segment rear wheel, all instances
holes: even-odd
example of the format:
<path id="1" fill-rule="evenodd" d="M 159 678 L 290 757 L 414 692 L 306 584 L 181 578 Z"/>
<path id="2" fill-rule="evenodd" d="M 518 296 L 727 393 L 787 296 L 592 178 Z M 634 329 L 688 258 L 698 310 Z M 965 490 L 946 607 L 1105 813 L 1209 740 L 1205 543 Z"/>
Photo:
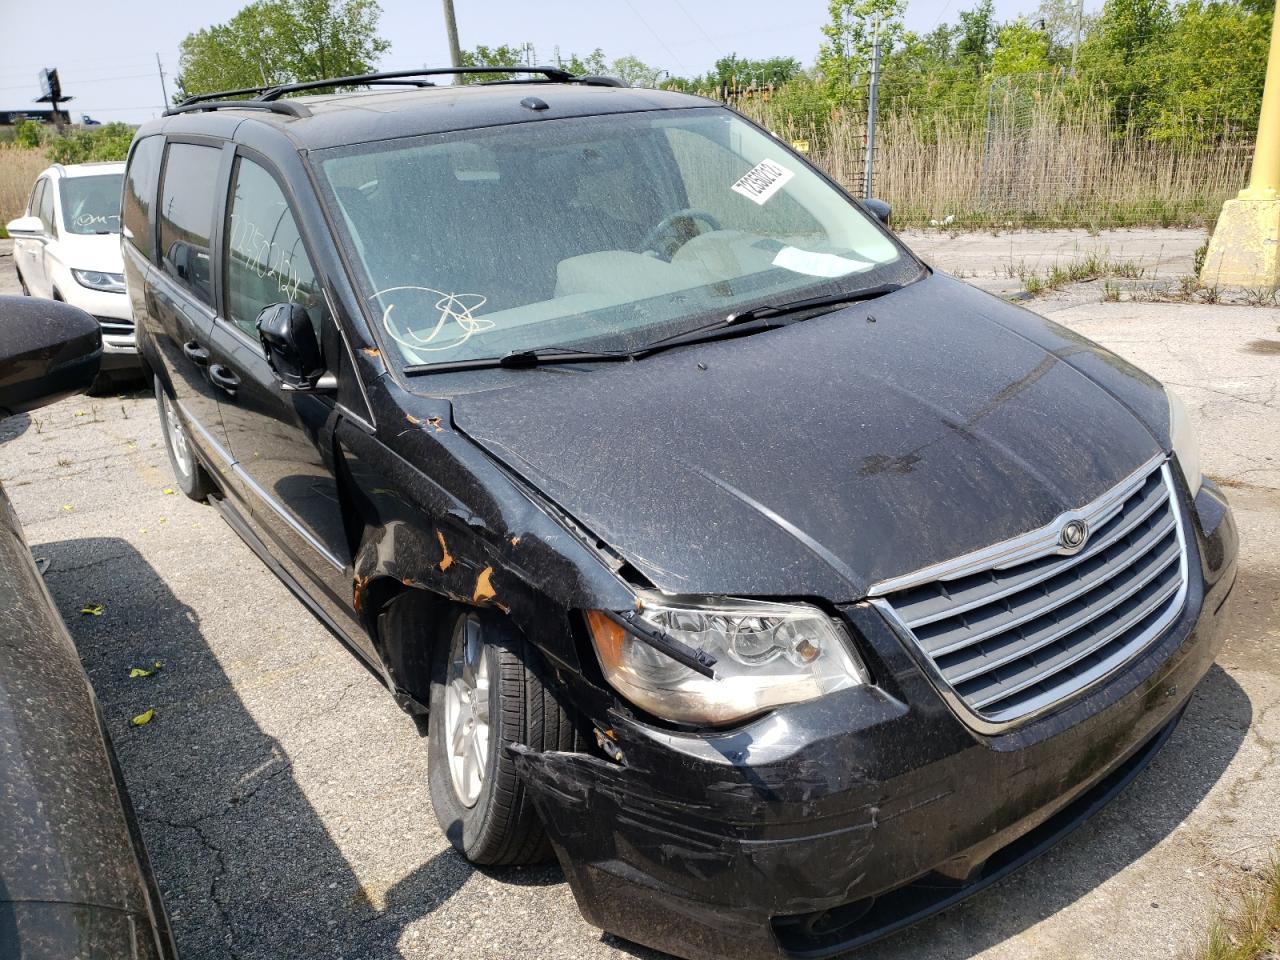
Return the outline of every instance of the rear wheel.
<path id="1" fill-rule="evenodd" d="M 177 486 L 188 498 L 203 502 L 215 489 L 210 479 L 196 458 L 185 427 L 178 416 L 176 405 L 165 391 L 159 377 L 154 377 L 154 385 L 160 419 L 161 430 Z"/>
<path id="2" fill-rule="evenodd" d="M 469 609 L 459 612 L 435 645 L 430 701 L 428 756 L 428 776 L 432 802 L 445 835 L 471 862 L 484 865 L 530 864 L 549 858 L 550 849 L 541 823 L 505 749 L 510 742 L 522 743 L 535 750 L 575 750 L 576 738 L 569 718 L 529 664 L 538 656 L 508 620 L 489 612 Z"/>

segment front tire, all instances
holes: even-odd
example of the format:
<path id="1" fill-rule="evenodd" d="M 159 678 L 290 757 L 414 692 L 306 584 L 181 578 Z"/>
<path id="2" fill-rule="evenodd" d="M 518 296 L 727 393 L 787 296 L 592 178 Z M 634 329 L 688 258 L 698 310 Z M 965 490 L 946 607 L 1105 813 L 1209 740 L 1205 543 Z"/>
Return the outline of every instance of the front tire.
<path id="1" fill-rule="evenodd" d="M 186 428 L 178 415 L 176 405 L 166 392 L 159 378 L 154 376 L 154 386 L 160 421 L 161 430 L 177 487 L 189 498 L 198 502 L 204 502 L 210 493 L 214 492 L 214 485 L 195 456 Z"/>
<path id="2" fill-rule="evenodd" d="M 465 608 L 451 619 L 434 645 L 429 719 L 428 776 L 432 803 L 447 838 L 470 862 L 482 865 L 511 865 L 541 862 L 549 857 L 550 849 L 543 827 L 505 746 L 514 741 L 536 750 L 574 751 L 577 742 L 571 721 L 531 666 L 538 656 L 509 621 L 491 612 Z"/>

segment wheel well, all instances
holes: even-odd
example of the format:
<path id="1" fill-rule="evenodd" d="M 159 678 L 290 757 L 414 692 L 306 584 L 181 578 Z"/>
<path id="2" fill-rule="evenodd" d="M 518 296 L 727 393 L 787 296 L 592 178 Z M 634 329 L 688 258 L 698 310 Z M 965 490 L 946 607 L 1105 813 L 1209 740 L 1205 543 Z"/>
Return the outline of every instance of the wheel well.
<path id="1" fill-rule="evenodd" d="M 464 608 L 463 604 L 422 589 L 407 587 L 390 578 L 383 578 L 368 587 L 364 601 L 373 625 L 373 638 L 380 656 L 393 684 L 393 691 L 402 707 L 412 714 L 425 716 L 429 705 L 432 655 L 445 623 L 449 622 L 452 614 Z"/>

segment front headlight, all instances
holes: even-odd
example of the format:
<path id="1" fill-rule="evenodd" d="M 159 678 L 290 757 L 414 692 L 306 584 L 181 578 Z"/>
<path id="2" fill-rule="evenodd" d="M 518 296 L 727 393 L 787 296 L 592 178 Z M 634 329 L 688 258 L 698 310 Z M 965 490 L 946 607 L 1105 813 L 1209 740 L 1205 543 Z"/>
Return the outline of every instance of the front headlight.
<path id="1" fill-rule="evenodd" d="M 84 270 L 72 269 L 73 276 L 78 283 L 87 288 L 103 292 L 122 293 L 126 292 L 125 282 L 123 274 Z"/>
<path id="2" fill-rule="evenodd" d="M 809 700 L 834 691 L 869 682 L 868 674 L 841 625 L 815 607 L 747 601 L 676 602 L 651 593 L 640 596 L 640 618 L 653 627 L 716 658 L 713 678 L 707 678 L 663 654 L 599 611 L 590 611 L 586 618 L 604 674 L 611 685 L 631 702 L 657 716 L 674 721 L 695 724 L 728 724 L 779 705 Z"/>
<path id="3" fill-rule="evenodd" d="M 1172 450 L 1183 472 L 1192 498 L 1196 496 L 1201 486 L 1202 477 L 1199 444 L 1186 407 L 1177 395 L 1166 388 L 1169 405 L 1169 431 Z"/>

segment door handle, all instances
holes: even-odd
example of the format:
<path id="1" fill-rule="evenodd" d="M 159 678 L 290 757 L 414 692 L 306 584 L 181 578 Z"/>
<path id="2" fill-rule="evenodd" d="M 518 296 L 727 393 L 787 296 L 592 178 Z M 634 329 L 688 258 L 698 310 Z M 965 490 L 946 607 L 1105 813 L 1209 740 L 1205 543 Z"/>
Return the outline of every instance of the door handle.
<path id="1" fill-rule="evenodd" d="M 194 363 L 200 366 L 207 366 L 210 356 L 207 350 L 200 346 L 197 341 L 193 340 L 183 344 L 183 351 L 185 356 Z"/>
<path id="2" fill-rule="evenodd" d="M 234 398 L 241 381 L 228 367 L 220 364 L 214 364 L 209 367 L 209 377 L 213 384 Z"/>

